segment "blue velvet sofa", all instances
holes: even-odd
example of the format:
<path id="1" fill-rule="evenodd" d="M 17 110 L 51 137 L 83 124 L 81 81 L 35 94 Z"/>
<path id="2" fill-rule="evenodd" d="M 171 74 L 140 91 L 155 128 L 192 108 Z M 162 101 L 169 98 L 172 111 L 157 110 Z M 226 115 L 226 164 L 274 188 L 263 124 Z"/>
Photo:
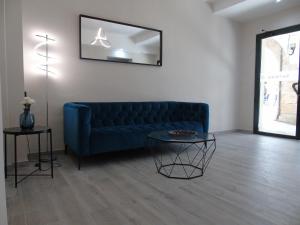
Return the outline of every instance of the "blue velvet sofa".
<path id="1" fill-rule="evenodd" d="M 80 160 L 82 156 L 89 156 L 106 152 L 143 148 L 148 134 L 153 131 L 162 130 L 184 129 L 189 130 L 196 130 L 200 132 L 208 132 L 209 122 L 209 105 L 202 103 L 170 102 L 120 102 L 108 103 L 76 102 L 64 104 L 64 138 L 66 149 L 69 149 L 78 156 L 78 166 L 80 170 Z"/>

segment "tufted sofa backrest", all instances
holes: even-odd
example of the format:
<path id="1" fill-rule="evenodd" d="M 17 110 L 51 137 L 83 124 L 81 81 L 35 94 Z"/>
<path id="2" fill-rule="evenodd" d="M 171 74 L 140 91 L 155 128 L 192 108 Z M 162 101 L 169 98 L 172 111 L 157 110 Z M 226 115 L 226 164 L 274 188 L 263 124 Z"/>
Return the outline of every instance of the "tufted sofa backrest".
<path id="1" fill-rule="evenodd" d="M 91 110 L 91 123 L 92 127 L 114 126 L 129 125 L 138 125 L 147 124 L 168 122 L 191 121 L 202 121 L 207 113 L 208 108 L 207 104 L 197 103 L 173 102 L 115 102 L 111 103 L 79 103 L 88 106 Z"/>

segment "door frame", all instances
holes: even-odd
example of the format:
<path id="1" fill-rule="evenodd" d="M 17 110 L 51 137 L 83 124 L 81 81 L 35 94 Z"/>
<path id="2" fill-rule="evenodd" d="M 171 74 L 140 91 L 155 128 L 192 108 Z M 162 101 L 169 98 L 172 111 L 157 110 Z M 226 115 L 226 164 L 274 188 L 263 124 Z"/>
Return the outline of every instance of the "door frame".
<path id="1" fill-rule="evenodd" d="M 270 37 L 289 33 L 300 31 L 300 24 L 292 26 L 271 31 L 265 32 L 256 36 L 256 46 L 255 69 L 255 85 L 254 108 L 254 114 L 253 133 L 263 135 L 277 137 L 296 139 L 300 139 L 300 97 L 298 97 L 297 106 L 297 110 L 296 131 L 296 135 L 294 136 L 285 135 L 281 134 L 270 133 L 259 131 L 258 127 L 259 121 L 259 117 L 260 95 L 260 82 L 261 60 L 261 54 L 262 40 Z M 299 66 L 298 81 L 300 84 L 300 56 L 299 59 Z"/>

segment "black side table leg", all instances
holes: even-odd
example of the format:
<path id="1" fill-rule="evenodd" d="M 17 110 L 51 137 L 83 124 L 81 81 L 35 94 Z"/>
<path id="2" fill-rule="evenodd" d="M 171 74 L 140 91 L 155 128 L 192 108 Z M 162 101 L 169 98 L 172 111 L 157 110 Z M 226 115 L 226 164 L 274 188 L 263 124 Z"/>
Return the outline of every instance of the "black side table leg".
<path id="1" fill-rule="evenodd" d="M 81 157 L 79 153 L 78 158 L 78 170 L 81 170 Z"/>
<path id="2" fill-rule="evenodd" d="M 65 144 L 65 150 L 64 152 L 67 156 L 68 152 L 68 146 L 69 145 Z"/>
<path id="3" fill-rule="evenodd" d="M 7 136 L 8 135 L 4 134 L 4 166 L 5 176 L 5 180 L 7 177 Z"/>
<path id="4" fill-rule="evenodd" d="M 49 131 L 50 137 L 50 154 L 51 168 L 51 177 L 53 178 L 54 177 L 53 174 L 53 152 L 52 137 L 52 130 Z"/>
<path id="5" fill-rule="evenodd" d="M 17 137 L 18 136 L 14 135 L 14 161 L 15 165 L 14 163 L 15 175 L 15 188 L 17 188 L 17 177 L 18 179 L 17 170 Z"/>
<path id="6" fill-rule="evenodd" d="M 39 165 L 38 163 L 39 169 L 40 171 L 41 169 L 41 145 L 40 134 L 38 134 L 38 161 Z"/>

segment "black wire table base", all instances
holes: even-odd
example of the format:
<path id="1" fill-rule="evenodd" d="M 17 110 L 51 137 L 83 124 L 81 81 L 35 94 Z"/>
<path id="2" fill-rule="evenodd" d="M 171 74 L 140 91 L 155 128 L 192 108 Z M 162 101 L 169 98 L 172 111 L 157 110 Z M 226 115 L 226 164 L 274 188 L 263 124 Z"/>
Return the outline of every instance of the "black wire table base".
<path id="1" fill-rule="evenodd" d="M 148 139 L 148 146 L 152 152 L 156 168 L 158 173 L 168 178 L 179 179 L 192 179 L 202 177 L 210 162 L 213 156 L 216 149 L 216 140 L 213 135 L 214 139 L 201 142 L 193 143 L 183 143 L 163 142 L 159 140 L 152 139 Z"/>

